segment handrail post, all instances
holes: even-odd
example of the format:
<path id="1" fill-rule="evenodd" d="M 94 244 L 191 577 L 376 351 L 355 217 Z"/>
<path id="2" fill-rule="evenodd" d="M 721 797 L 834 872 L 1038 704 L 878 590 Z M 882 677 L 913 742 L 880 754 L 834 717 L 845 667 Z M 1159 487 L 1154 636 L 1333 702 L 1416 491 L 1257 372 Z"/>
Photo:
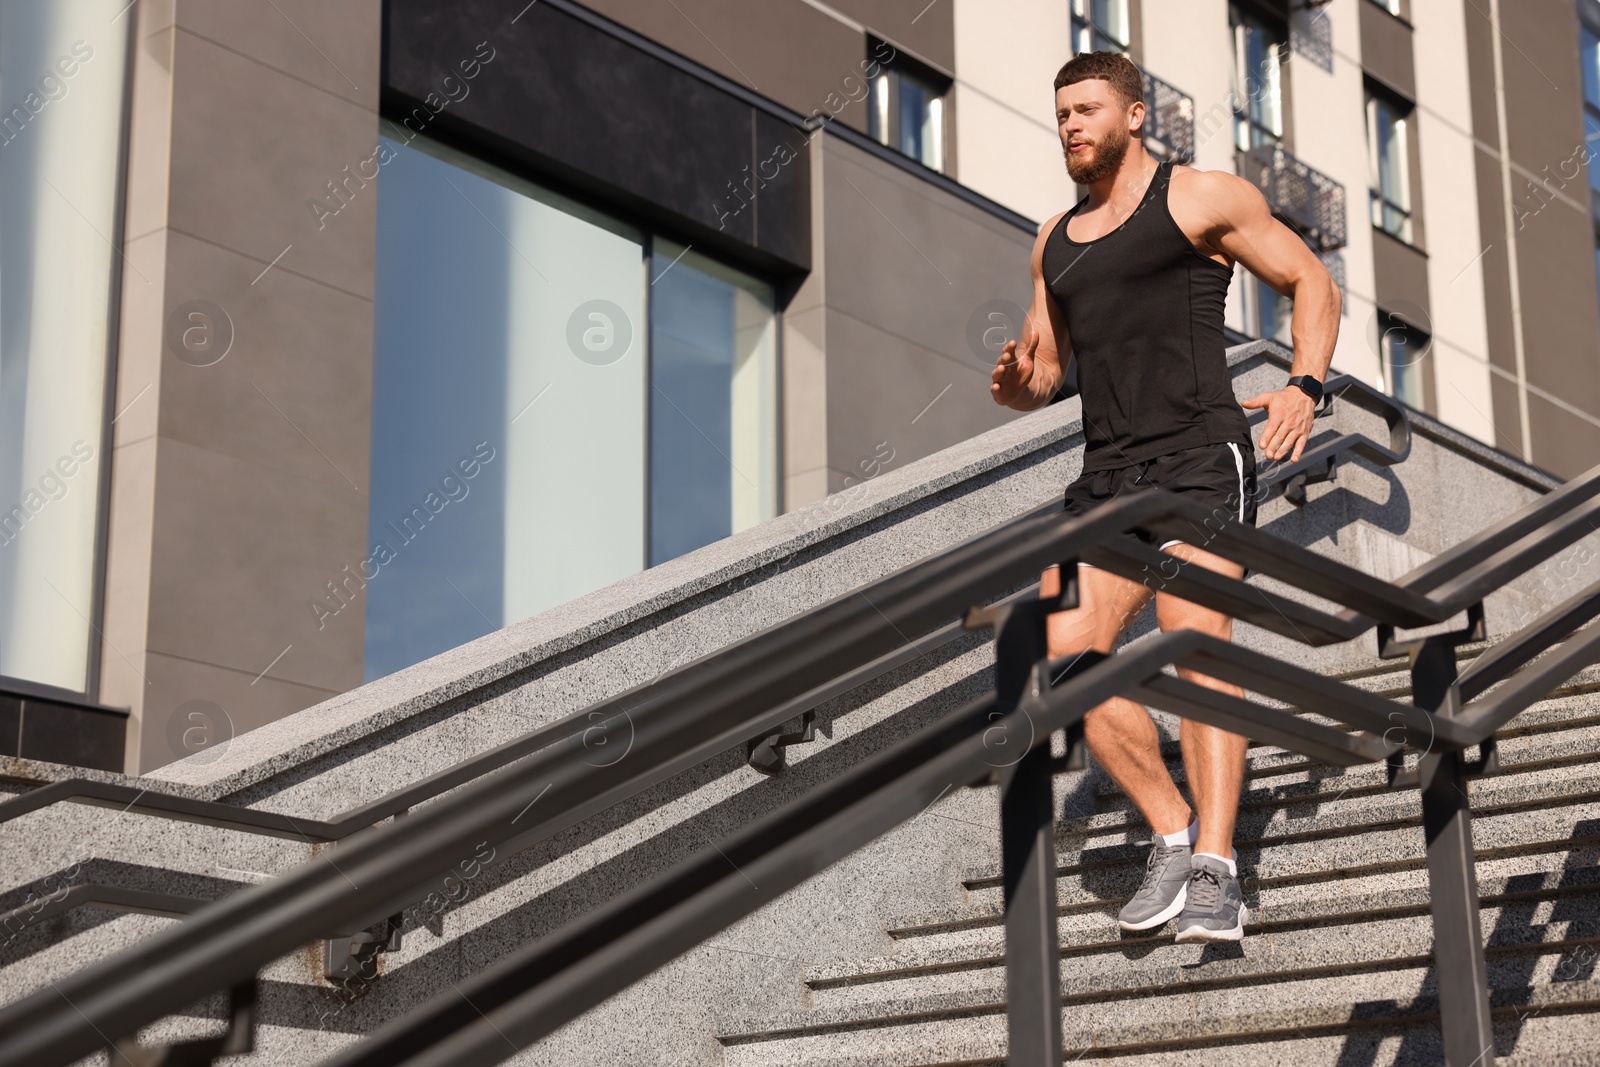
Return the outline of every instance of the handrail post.
<path id="1" fill-rule="evenodd" d="M 1008 1063 L 1013 1067 L 1058 1067 L 1063 1058 L 1057 925 L 1056 868 L 1051 749 L 1049 736 L 1037 737 L 1030 719 L 1024 736 L 1012 737 L 999 730 L 984 739 L 1001 774 L 1001 833 L 1005 918 L 1005 949 L 1008 1027 Z M 1059 598 L 1018 602 L 996 619 L 996 722 L 1015 711 L 1037 684 L 1036 666 L 1047 659 L 1046 614 L 1058 608 Z M 1065 564 L 1062 571 L 1074 569 L 1076 564 Z"/>
<path id="2" fill-rule="evenodd" d="M 1438 989 L 1446 1062 L 1451 1067 L 1493 1067 L 1495 1061 L 1488 995 L 1488 977 L 1480 926 L 1470 811 L 1462 758 L 1459 752 L 1434 752 L 1424 756 L 1422 802 L 1428 865 L 1433 931 L 1433 960 Z"/>
<path id="3" fill-rule="evenodd" d="M 1480 924 L 1467 768 L 1461 751 L 1426 751 L 1418 767 L 1427 855 L 1433 934 L 1433 958 L 1446 1063 L 1451 1067 L 1493 1067 L 1495 1059 L 1486 962 Z M 1412 655 L 1413 705 L 1443 717 L 1455 714 L 1458 704 L 1456 647 L 1459 635 L 1449 634 L 1423 639 Z"/>

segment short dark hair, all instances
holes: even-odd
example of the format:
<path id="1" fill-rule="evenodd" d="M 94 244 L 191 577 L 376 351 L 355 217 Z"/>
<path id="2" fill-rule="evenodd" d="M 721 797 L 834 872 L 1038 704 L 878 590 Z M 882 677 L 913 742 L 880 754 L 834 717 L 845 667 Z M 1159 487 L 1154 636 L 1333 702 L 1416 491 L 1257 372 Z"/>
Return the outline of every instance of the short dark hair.
<path id="1" fill-rule="evenodd" d="M 1056 77 L 1054 86 L 1057 90 L 1084 80 L 1103 79 L 1124 98 L 1126 105 L 1143 101 L 1143 77 L 1138 67 L 1124 55 L 1116 52 L 1096 51 L 1077 54 L 1063 66 Z"/>

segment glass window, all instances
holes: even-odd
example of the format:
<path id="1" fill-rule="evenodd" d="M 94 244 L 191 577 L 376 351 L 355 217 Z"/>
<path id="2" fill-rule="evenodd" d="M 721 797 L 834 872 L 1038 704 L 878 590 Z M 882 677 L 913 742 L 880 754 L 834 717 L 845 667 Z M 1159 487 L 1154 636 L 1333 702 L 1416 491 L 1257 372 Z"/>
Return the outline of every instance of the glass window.
<path id="1" fill-rule="evenodd" d="M 1600 36 L 1586 26 L 1581 28 L 1581 43 L 1580 54 L 1582 65 L 1582 74 L 1585 102 L 1592 108 L 1600 112 Z"/>
<path id="2" fill-rule="evenodd" d="M 1380 309 L 1378 314 L 1379 346 L 1382 357 L 1384 378 L 1388 392 L 1397 399 L 1415 408 L 1422 409 L 1425 403 L 1423 374 L 1424 362 L 1432 339 L 1427 333 Z"/>
<path id="3" fill-rule="evenodd" d="M 369 555 L 360 568 L 366 595 L 366 678 L 375 679 L 771 517 L 777 506 L 776 325 L 772 287 L 703 256 L 649 234 L 436 143 L 418 137 L 405 147 L 385 138 L 380 160 Z"/>
<path id="4" fill-rule="evenodd" d="M 1408 119 L 1404 110 L 1394 102 L 1369 90 L 1366 102 L 1371 219 L 1373 225 L 1405 241 L 1411 241 L 1411 226 L 1409 192 Z"/>
<path id="5" fill-rule="evenodd" d="M 574 203 L 418 137 L 407 148 L 384 138 L 379 182 L 373 418 L 366 618 L 366 678 L 376 678 L 637 571 L 644 562 L 644 236 Z"/>
<path id="6" fill-rule="evenodd" d="M 1396 17 L 1403 17 L 1401 4 L 1401 0 L 1374 0 L 1378 5 Z"/>
<path id="7" fill-rule="evenodd" d="M 655 565 L 773 517 L 777 507 L 776 334 L 772 287 L 665 240 L 656 240 L 653 251 L 650 369 L 651 401 L 649 564 Z"/>
<path id="8" fill-rule="evenodd" d="M 1076 53 L 1095 51 L 1127 52 L 1130 41 L 1127 0 L 1071 0 L 1072 45 Z"/>
<path id="9" fill-rule="evenodd" d="M 899 148 L 902 153 L 918 160 L 933 169 L 940 170 L 943 165 L 943 104 L 941 92 L 931 84 L 912 75 L 902 73 L 899 86 Z"/>
<path id="10" fill-rule="evenodd" d="M 1589 179 L 1591 188 L 1600 193 L 1600 37 L 1586 25 L 1581 29 L 1581 46 L 1580 50 L 1585 104 L 1584 117 Z M 1600 11 L 1596 11 L 1595 19 L 1600 22 Z"/>
<path id="11" fill-rule="evenodd" d="M 81 693 L 90 693 L 100 488 L 114 278 L 122 265 L 110 242 L 119 232 L 118 196 L 127 21 L 115 21 L 127 0 L 7 0 L 0 4 L 0 225 L 0 674 Z"/>
<path id="12" fill-rule="evenodd" d="M 1287 34 L 1285 25 L 1272 25 L 1230 4 L 1230 23 L 1234 36 L 1234 122 L 1236 146 L 1241 151 L 1278 142 L 1283 135 L 1281 65 L 1286 56 Z"/>
<path id="13" fill-rule="evenodd" d="M 889 146 L 935 170 L 942 170 L 945 162 L 943 97 L 948 88 L 936 75 L 916 69 L 901 57 L 890 64 L 879 64 L 879 72 L 871 82 L 871 103 L 868 110 L 869 135 L 882 144 Z"/>
<path id="14" fill-rule="evenodd" d="M 1600 111 L 1585 110 L 1585 131 L 1587 166 L 1591 189 L 1600 194 Z"/>

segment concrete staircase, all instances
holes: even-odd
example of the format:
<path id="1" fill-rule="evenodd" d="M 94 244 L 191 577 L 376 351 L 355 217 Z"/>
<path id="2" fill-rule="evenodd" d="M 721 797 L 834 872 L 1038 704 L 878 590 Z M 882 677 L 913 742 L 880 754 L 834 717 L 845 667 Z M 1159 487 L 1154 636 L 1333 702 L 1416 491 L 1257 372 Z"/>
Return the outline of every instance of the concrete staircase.
<path id="1" fill-rule="evenodd" d="M 1237 839 L 1240 870 L 1252 916 L 1241 945 L 1175 945 L 1171 925 L 1155 933 L 1123 934 L 1114 915 L 1142 878 L 1149 831 L 1109 779 L 1094 771 L 1076 785 L 1095 812 L 1058 824 L 1062 1015 L 1067 1062 L 1174 1063 L 1201 1049 L 1235 1064 L 1421 1065 L 1442 1062 L 1431 960 L 1432 935 L 1419 803 L 1415 789 L 1390 789 L 1381 765 L 1340 771 L 1270 746 L 1252 747 Z M 1500 772 L 1471 784 L 1483 935 L 1488 949 L 1499 1062 L 1513 1064 L 1600 1064 L 1600 672 L 1592 669 L 1522 716 L 1503 736 Z M 719 1033 L 729 1067 L 826 1064 L 838 1067 L 897 1067 L 1005 1062 L 1003 917 L 999 870 L 993 865 L 970 869 L 960 881 L 965 903 L 935 911 L 896 915 L 885 924 L 893 952 L 810 970 L 804 1010 L 722 1022 Z M 1406 696 L 1409 678 L 1387 664 L 1345 673 L 1345 679 L 1391 696 Z M 1164 746 L 1175 777 L 1184 777 L 1175 740 Z"/>

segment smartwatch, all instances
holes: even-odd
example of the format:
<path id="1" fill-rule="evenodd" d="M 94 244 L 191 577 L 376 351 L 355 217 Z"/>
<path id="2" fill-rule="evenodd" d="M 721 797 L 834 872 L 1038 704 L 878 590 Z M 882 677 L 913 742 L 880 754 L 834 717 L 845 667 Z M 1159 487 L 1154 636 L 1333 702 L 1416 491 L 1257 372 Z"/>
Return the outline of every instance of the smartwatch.
<path id="1" fill-rule="evenodd" d="M 1324 394 L 1323 384 L 1312 376 L 1306 375 L 1297 375 L 1289 378 L 1286 387 L 1291 386 L 1299 388 L 1304 392 L 1316 403 L 1320 402 Z"/>

